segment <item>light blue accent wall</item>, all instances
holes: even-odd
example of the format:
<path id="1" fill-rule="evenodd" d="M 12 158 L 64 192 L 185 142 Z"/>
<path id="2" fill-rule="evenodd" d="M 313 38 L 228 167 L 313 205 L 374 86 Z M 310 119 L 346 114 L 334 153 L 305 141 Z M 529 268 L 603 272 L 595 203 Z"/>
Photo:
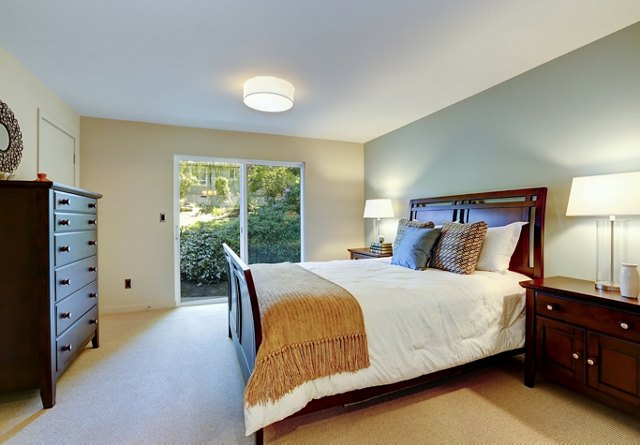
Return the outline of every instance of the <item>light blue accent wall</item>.
<path id="1" fill-rule="evenodd" d="M 589 279 L 595 277 L 595 220 L 588 218 L 565 217 L 565 213 L 572 177 L 640 170 L 640 22 L 622 30 L 365 144 L 365 194 L 367 198 L 389 197 L 393 199 L 396 217 L 408 216 L 408 199 L 452 194 L 538 186 L 549 187 L 545 246 L 545 275 L 566 275 Z M 640 217 L 631 217 L 628 225 L 625 257 L 627 261 L 640 262 Z M 386 220 L 382 231 L 389 238 L 393 238 L 396 220 Z M 627 190 L 630 199 L 640 199 L 640 190 Z"/>

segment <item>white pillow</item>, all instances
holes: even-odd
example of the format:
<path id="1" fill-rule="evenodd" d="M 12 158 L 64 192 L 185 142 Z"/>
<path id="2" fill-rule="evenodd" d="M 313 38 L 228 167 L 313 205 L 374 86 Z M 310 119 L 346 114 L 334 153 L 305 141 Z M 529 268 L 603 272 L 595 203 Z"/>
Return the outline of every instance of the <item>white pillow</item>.
<path id="1" fill-rule="evenodd" d="M 526 222 L 515 222 L 505 226 L 488 228 L 476 266 L 476 270 L 503 272 L 508 269 L 511 257 L 518 242 L 522 226 L 529 224 Z"/>

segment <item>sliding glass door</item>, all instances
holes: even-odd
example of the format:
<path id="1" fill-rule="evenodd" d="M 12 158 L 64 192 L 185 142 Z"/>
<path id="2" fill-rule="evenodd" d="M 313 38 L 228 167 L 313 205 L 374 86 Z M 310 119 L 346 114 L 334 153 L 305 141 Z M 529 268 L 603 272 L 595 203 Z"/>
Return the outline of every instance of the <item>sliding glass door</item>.
<path id="1" fill-rule="evenodd" d="M 302 208 L 303 164 L 175 156 L 176 186 L 176 299 L 178 304 L 221 298 L 226 295 L 226 266 L 221 247 L 222 243 L 227 243 L 248 263 L 299 262 L 302 257 Z"/>

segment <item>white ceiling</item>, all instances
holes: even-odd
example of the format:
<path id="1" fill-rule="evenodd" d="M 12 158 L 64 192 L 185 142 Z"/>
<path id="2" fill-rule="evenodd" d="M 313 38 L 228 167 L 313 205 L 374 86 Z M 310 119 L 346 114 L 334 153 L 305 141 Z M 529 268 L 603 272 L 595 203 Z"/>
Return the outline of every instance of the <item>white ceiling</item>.
<path id="1" fill-rule="evenodd" d="M 364 143 L 627 26 L 640 20 L 640 0 L 188 0 L 174 1 L 142 0 L 0 0 L 0 44 L 83 116 L 359 142 Z M 249 109 L 241 102 L 243 80 L 258 75 L 275 75 L 295 84 L 295 108 L 283 114 L 266 114 Z"/>

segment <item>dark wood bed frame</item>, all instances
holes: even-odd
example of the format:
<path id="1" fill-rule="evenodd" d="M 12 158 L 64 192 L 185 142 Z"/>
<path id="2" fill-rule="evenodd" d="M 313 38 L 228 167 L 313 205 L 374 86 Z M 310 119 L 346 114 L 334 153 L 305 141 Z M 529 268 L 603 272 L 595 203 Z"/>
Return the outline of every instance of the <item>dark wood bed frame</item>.
<path id="1" fill-rule="evenodd" d="M 546 197 L 547 189 L 542 187 L 419 199 L 410 200 L 410 220 L 431 221 L 438 225 L 450 221 L 464 223 L 484 221 L 492 228 L 519 221 L 530 223 L 522 227 L 521 235 L 510 263 L 510 270 L 535 278 L 543 277 L 543 244 Z M 223 247 L 228 266 L 229 279 L 228 289 L 229 325 L 228 334 L 233 342 L 245 383 L 251 374 L 262 339 L 260 312 L 251 269 L 224 243 Z M 523 352 L 521 348 L 464 365 L 440 371 L 402 382 L 366 388 L 312 400 L 301 410 L 289 417 L 293 417 L 332 407 L 360 402 L 378 396 L 423 384 L 432 383 L 467 371 L 486 361 L 504 355 L 511 355 Z M 256 443 L 261 444 L 263 440 L 263 428 L 255 432 Z"/>

